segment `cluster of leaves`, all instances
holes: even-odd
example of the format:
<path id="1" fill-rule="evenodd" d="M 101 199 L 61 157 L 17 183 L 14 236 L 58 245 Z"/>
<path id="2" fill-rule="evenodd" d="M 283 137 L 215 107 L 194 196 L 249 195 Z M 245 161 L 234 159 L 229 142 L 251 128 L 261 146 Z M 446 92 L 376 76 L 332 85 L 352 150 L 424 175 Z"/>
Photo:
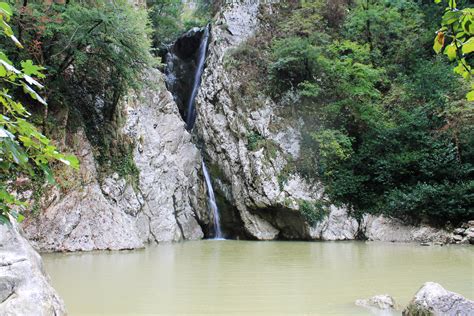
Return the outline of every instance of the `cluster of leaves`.
<path id="1" fill-rule="evenodd" d="M 0 222 L 7 223 L 10 215 L 20 221 L 22 217 L 17 210 L 27 206 L 8 191 L 8 184 L 21 176 L 33 177 L 37 171 L 41 170 L 50 182 L 55 183 L 50 167 L 51 162 L 58 161 L 76 168 L 78 167 L 78 161 L 74 156 L 61 154 L 48 138 L 38 131 L 36 127 L 28 121 L 31 115 L 21 102 L 17 101 L 13 96 L 21 89 L 32 98 L 26 102 L 35 102 L 46 106 L 46 100 L 38 94 L 37 90 L 44 87 L 37 81 L 46 77 L 42 72 L 44 68 L 37 66 L 30 60 L 20 62 L 21 69 L 16 68 L 14 64 L 7 56 L 4 51 L 0 51 L 0 80 L 1 84 L 0 99 L 0 144 Z M 0 2 L 0 17 L 3 29 L 3 35 L 12 39 L 18 48 L 23 47 L 19 40 L 15 37 L 9 23 L 13 13 L 11 7 L 6 2 Z"/>
<path id="2" fill-rule="evenodd" d="M 50 74 L 50 81 L 74 78 L 79 81 L 105 82 L 107 86 L 114 87 L 114 91 L 124 91 L 138 83 L 143 69 L 153 62 L 149 53 L 150 45 L 149 36 L 151 32 L 146 11 L 133 8 L 126 0 L 110 1 L 96 0 L 85 4 L 78 1 L 57 2 L 32 2 L 25 5 L 18 5 L 17 25 L 22 39 L 28 43 L 26 53 L 34 57 L 36 61 L 47 66 Z"/>
<path id="3" fill-rule="evenodd" d="M 311 203 L 305 200 L 301 200 L 300 202 L 299 200 L 299 209 L 302 214 L 307 222 L 311 225 L 313 226 L 324 219 L 325 215 L 326 217 L 328 213 L 328 208 L 326 204 L 322 202 L 317 202 Z"/>
<path id="4" fill-rule="evenodd" d="M 67 107 L 70 113 L 77 113 L 78 122 L 69 120 L 67 127 L 85 125 L 88 138 L 99 150 L 100 161 L 108 162 L 112 156 L 122 154 L 122 141 L 117 134 L 121 115 L 119 100 L 131 90 L 139 88 L 146 83 L 144 71 L 157 63 L 151 54 L 151 29 L 146 8 L 135 7 L 126 0 L 107 1 L 103 0 L 81 1 L 72 0 L 68 1 L 28 1 L 16 2 L 14 22 L 20 40 L 25 43 L 25 51 L 8 50 L 15 60 L 30 59 L 45 66 L 49 74 L 43 82 L 48 88 L 48 106 L 43 108 L 42 123 L 44 132 L 48 134 L 47 124 L 48 116 Z"/>
<path id="5" fill-rule="evenodd" d="M 265 138 L 261 135 L 259 133 L 251 131 L 247 136 L 247 142 L 248 140 L 247 146 L 248 150 L 253 151 L 254 151 L 260 148 L 262 143 L 265 142 Z"/>
<path id="6" fill-rule="evenodd" d="M 147 6 L 149 9 L 149 15 L 153 28 L 153 45 L 156 49 L 161 50 L 176 39 L 180 35 L 186 31 L 194 27 L 201 27 L 209 23 L 213 9 L 216 4 L 206 0 L 195 1 L 192 6 L 183 2 L 182 0 L 147 0 Z"/>
<path id="7" fill-rule="evenodd" d="M 448 6 L 446 9 L 441 22 L 442 26 L 438 31 L 433 46 L 434 50 L 438 53 L 442 52 L 444 47 L 444 52 L 451 61 L 457 60 L 458 64 L 453 71 L 462 76 L 466 80 L 471 83 L 471 90 L 467 95 L 468 101 L 474 101 L 474 82 L 472 82 L 472 77 L 474 73 L 474 65 L 472 53 L 474 53 L 474 8 L 470 8 L 458 9 L 456 0 L 448 0 Z M 441 0 L 435 0 L 435 3 L 441 3 Z"/>
<path id="8" fill-rule="evenodd" d="M 180 19 L 183 12 L 183 2 L 180 0 L 148 0 L 147 5 L 151 22 L 153 26 L 153 46 L 159 49 L 173 41 L 178 36 L 183 32 L 184 26 Z"/>
<path id="9" fill-rule="evenodd" d="M 426 220 L 436 223 L 457 222 L 471 218 L 474 214 L 474 133 L 474 115 L 471 104 L 463 96 L 467 88 L 466 83 L 458 80 L 447 62 L 435 55 L 432 49 L 432 33 L 443 13 L 435 4 L 401 0 L 319 1 L 282 3 L 279 16 L 269 23 L 273 27 L 265 31 L 276 35 L 269 40 L 262 34 L 260 44 L 252 46 L 257 50 L 266 50 L 268 54 L 260 53 L 266 71 L 257 75 L 271 80 L 256 80 L 267 87 L 258 90 L 265 91 L 279 103 L 293 107 L 292 112 L 305 121 L 302 149 L 296 168 L 306 177 L 322 179 L 332 202 L 350 205 L 356 213 L 384 213 L 417 221 Z M 460 28 L 464 33 L 455 38 L 463 43 L 457 55 L 460 62 L 469 60 L 468 46 L 470 42 L 464 29 L 473 25 L 462 20 Z M 246 62 L 238 61 L 233 64 L 245 65 Z M 249 59 L 246 55 L 235 57 Z"/>

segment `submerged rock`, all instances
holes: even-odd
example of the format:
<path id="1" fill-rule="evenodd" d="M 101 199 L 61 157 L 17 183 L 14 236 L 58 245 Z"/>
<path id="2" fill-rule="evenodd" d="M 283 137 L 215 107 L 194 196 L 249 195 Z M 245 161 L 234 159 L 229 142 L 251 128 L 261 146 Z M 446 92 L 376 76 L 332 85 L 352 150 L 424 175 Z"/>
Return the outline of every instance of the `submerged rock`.
<path id="1" fill-rule="evenodd" d="M 403 312 L 404 316 L 438 315 L 455 316 L 463 316 L 474 315 L 474 301 L 469 300 L 456 293 L 448 291 L 439 284 L 432 282 L 427 282 L 422 287 L 415 295 L 415 296 Z"/>
<path id="2" fill-rule="evenodd" d="M 10 225 L 0 225 L 0 315 L 28 316 L 32 315 L 45 316 L 53 315 L 60 316 L 66 314 L 64 303 L 49 283 L 49 279 L 43 268 L 41 257 L 36 252 L 26 239 L 22 236 L 16 223 Z"/>
<path id="3" fill-rule="evenodd" d="M 377 295 L 371 298 L 367 299 L 360 299 L 355 302 L 355 304 L 359 306 L 364 307 L 371 309 L 384 310 L 391 310 L 396 309 L 396 304 L 394 299 L 390 296 L 386 294 L 384 295 Z"/>

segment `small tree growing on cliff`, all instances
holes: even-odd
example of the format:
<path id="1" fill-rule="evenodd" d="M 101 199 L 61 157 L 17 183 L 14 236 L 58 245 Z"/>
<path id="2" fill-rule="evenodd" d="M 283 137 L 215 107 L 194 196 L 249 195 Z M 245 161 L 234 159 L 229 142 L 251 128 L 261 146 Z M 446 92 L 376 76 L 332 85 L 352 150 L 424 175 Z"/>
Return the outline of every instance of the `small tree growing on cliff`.
<path id="1" fill-rule="evenodd" d="M 46 77 L 42 72 L 43 68 L 33 64 L 31 60 L 27 60 L 20 63 L 21 69 L 16 68 L 4 52 L 0 51 L 0 107 L 1 111 L 0 118 L 0 223 L 8 223 L 10 216 L 21 222 L 23 216 L 17 211 L 26 205 L 9 192 L 6 186 L 21 175 L 32 176 L 38 171 L 42 171 L 50 182 L 55 182 L 50 167 L 50 162 L 59 161 L 74 168 L 78 168 L 78 160 L 75 156 L 61 154 L 48 138 L 39 132 L 33 124 L 28 121 L 30 114 L 22 104 L 13 97 L 21 88 L 27 96 L 33 99 L 35 103 L 39 103 L 45 106 L 46 102 L 36 90 L 44 87 L 37 81 Z M 8 23 L 12 14 L 10 6 L 5 2 L 0 2 L 0 18 L 2 26 L 2 34 L 13 41 L 19 49 L 23 48 L 22 44 L 17 39 Z"/>

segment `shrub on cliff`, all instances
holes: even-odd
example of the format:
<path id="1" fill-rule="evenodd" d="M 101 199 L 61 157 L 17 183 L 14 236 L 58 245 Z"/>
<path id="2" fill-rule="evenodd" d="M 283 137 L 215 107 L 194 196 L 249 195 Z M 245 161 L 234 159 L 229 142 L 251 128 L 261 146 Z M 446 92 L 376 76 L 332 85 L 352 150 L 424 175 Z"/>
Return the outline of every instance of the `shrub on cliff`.
<path id="1" fill-rule="evenodd" d="M 150 53 L 151 45 L 150 35 L 151 30 L 146 9 L 133 7 L 127 0 L 108 1 L 104 0 L 80 1 L 73 0 L 69 1 L 23 1 L 16 4 L 15 22 L 20 39 L 26 43 L 24 52 L 10 51 L 16 60 L 29 58 L 45 67 L 49 73 L 44 82 L 50 88 L 48 92 L 48 104 L 37 123 L 43 124 L 43 131 L 49 134 L 48 122 L 53 114 L 67 107 L 70 119 L 74 114 L 74 119 L 68 120 L 67 128 L 74 128 L 81 125 L 85 125 L 88 138 L 99 150 L 100 162 L 108 162 L 111 156 L 119 157 L 128 155 L 129 147 L 125 140 L 119 138 L 116 132 L 121 122 L 121 112 L 118 105 L 120 100 L 132 89 L 140 88 L 146 81 L 143 71 L 154 64 L 155 60 Z"/>
<path id="2" fill-rule="evenodd" d="M 150 46 L 150 31 L 147 14 L 145 10 L 133 8 L 126 0 L 113 1 L 96 0 L 85 3 L 77 1 L 57 2 L 24 2 L 16 7 L 18 12 L 16 17 L 20 39 L 27 43 L 25 53 L 37 62 L 46 66 L 50 74 L 46 81 L 55 82 L 54 86 L 65 87 L 65 82 L 75 82 L 85 85 L 98 94 L 105 94 L 105 99 L 115 102 L 131 87 L 136 87 L 141 80 L 143 70 L 153 62 L 149 52 Z"/>
<path id="3" fill-rule="evenodd" d="M 383 213 L 417 221 L 426 220 L 437 223 L 454 222 L 469 219 L 473 216 L 474 145 L 472 105 L 464 97 L 469 87 L 455 76 L 450 66 L 434 54 L 432 34 L 437 30 L 441 13 L 434 3 L 419 3 L 404 0 L 386 1 L 378 0 L 338 1 L 329 5 L 329 1 L 321 1 L 283 3 L 278 6 L 278 14 L 269 20 L 265 32 L 254 37 L 252 47 L 262 55 L 268 54 L 267 65 L 259 65 L 260 72 L 255 78 L 265 77 L 271 79 L 255 81 L 265 87 L 255 91 L 269 91 L 274 100 L 283 106 L 292 106 L 292 118 L 304 120 L 302 152 L 294 166 L 307 178 L 320 178 L 325 184 L 326 191 L 333 203 L 349 205 L 357 213 Z M 333 15 L 325 9 L 336 6 L 337 10 Z M 268 39 L 267 33 L 275 34 L 276 38 Z M 234 65 L 250 64 L 237 60 Z M 245 54 L 234 58 L 249 59 Z M 468 3 L 461 0 L 463 7 Z M 291 94 L 291 102 L 286 101 Z"/>

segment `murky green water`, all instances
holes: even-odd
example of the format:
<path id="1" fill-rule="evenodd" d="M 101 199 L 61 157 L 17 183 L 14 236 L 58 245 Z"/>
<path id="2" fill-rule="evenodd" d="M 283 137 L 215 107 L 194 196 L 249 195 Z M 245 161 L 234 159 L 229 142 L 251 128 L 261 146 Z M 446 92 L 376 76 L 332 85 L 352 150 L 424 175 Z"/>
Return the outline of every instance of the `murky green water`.
<path id="1" fill-rule="evenodd" d="M 395 297 L 399 303 L 405 305 L 422 284 L 427 281 L 439 282 L 446 288 L 474 300 L 474 248 L 469 246 L 437 246 L 425 247 L 416 245 L 354 242 L 256 242 L 234 241 L 199 241 L 155 246 L 144 250 L 125 252 L 99 252 L 79 254 L 44 254 L 45 267 L 52 279 L 53 284 L 65 301 L 70 315 L 96 314 L 101 315 L 182 314 L 285 315 L 289 314 L 320 315 L 368 315 L 368 311 L 353 304 L 356 299 L 387 293 Z"/>

